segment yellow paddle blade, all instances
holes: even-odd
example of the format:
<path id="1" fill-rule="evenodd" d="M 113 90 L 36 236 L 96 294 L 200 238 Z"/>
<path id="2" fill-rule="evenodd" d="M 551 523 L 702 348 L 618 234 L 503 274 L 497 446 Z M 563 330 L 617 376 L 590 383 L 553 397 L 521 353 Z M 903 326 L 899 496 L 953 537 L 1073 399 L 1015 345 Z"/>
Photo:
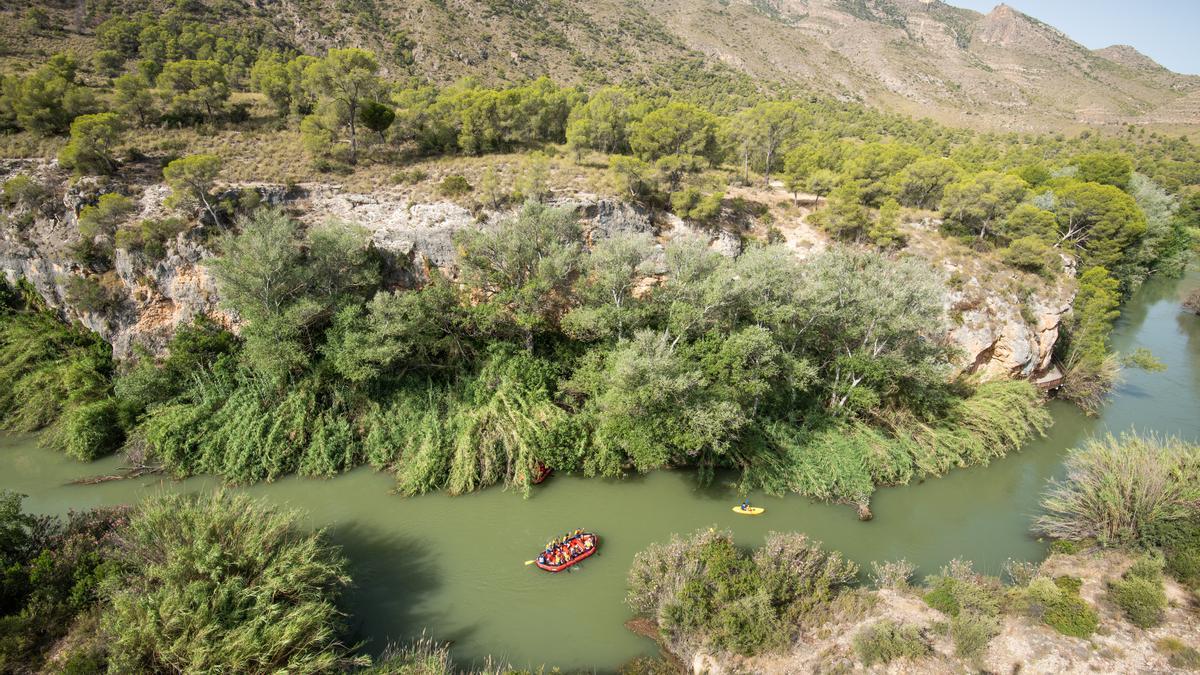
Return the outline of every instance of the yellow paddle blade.
<path id="1" fill-rule="evenodd" d="M 535 560 L 529 560 L 527 561 L 523 564 L 527 566 L 533 564 L 537 561 Z"/>

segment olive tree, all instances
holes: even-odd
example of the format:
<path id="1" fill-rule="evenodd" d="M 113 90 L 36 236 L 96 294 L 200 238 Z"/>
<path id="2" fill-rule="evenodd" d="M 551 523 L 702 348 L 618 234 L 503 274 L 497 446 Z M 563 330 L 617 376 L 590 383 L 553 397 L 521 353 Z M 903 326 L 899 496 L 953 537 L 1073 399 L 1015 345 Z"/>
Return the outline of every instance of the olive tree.
<path id="1" fill-rule="evenodd" d="M 463 280 L 485 300 L 476 307 L 478 318 L 488 329 L 515 333 L 527 350 L 533 350 L 535 335 L 554 326 L 559 316 L 564 312 L 569 284 L 579 267 L 583 235 L 573 211 L 552 208 L 536 202 L 528 202 L 517 217 L 504 220 L 495 231 L 465 230 L 456 234 L 455 243 L 459 249 Z"/>

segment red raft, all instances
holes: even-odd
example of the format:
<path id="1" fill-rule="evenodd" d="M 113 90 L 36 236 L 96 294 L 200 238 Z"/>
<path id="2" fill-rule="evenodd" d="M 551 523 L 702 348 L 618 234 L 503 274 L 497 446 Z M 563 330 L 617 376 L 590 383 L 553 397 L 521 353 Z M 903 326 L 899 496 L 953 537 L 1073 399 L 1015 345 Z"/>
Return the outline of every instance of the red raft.
<path id="1" fill-rule="evenodd" d="M 599 539 L 596 534 L 585 532 L 568 540 L 568 546 L 579 546 L 580 550 L 564 562 L 557 564 L 551 564 L 544 552 L 537 557 L 536 564 L 540 569 L 550 572 L 560 572 L 578 563 L 594 554 L 598 550 Z M 590 541 L 590 546 L 585 545 Z"/>

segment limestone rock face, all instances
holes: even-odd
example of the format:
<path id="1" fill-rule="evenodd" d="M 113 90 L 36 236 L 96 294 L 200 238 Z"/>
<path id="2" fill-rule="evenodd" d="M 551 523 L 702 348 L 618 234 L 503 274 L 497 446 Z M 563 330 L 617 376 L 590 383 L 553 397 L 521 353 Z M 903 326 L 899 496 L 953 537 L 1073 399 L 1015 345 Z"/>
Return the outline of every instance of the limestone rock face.
<path id="1" fill-rule="evenodd" d="M 1054 346 L 1058 338 L 1062 319 L 1072 306 L 1070 292 L 1035 295 L 1016 305 L 1007 304 L 1002 294 L 987 296 L 980 305 L 974 307 L 974 301 L 961 294 L 952 294 L 947 309 L 958 324 L 950 331 L 950 337 L 962 350 L 961 366 L 965 371 L 980 374 L 986 381 L 1014 377 L 1029 378 L 1040 376 L 1050 369 Z M 966 302 L 969 308 L 962 309 L 960 303 Z"/>
<path id="2" fill-rule="evenodd" d="M 119 191 L 134 199 L 137 207 L 129 223 L 171 215 L 164 202 L 170 190 L 161 184 L 114 185 L 95 179 L 70 180 L 53 162 L 0 162 L 0 181 L 23 172 L 45 185 L 50 195 L 45 206 L 32 213 L 0 213 L 0 271 L 11 280 L 26 278 L 49 305 L 70 320 L 79 320 L 111 343 L 116 357 L 127 358 L 139 347 L 160 353 L 178 326 L 202 314 L 236 331 L 239 317 L 220 308 L 218 288 L 202 262 L 213 253 L 206 244 L 212 228 L 204 223 L 180 234 L 167 244 L 165 257 L 154 260 L 137 251 L 116 250 L 108 270 L 83 269 L 73 260 L 69 249 L 79 241 L 77 216 L 80 209 L 106 192 Z M 1012 280 L 1010 270 L 990 273 L 966 256 L 954 260 L 944 252 L 913 245 L 909 251 L 943 267 L 951 290 L 945 300 L 951 338 L 960 348 L 959 369 L 990 379 L 1042 377 L 1049 369 L 1063 316 L 1069 311 L 1074 289 L 1070 280 L 1051 286 L 1040 280 Z M 397 192 L 350 193 L 333 184 L 305 185 L 289 189 L 280 185 L 242 184 L 228 190 L 256 190 L 262 203 L 284 206 L 311 227 L 332 222 L 363 226 L 386 261 L 385 282 L 396 289 L 422 284 L 434 268 L 456 277 L 457 255 L 453 236 L 463 230 L 492 228 L 514 211 L 473 211 L 452 202 L 413 203 Z M 675 216 L 592 194 L 556 198 L 552 204 L 578 212 L 587 244 L 622 233 L 645 233 L 661 244 L 680 238 L 697 238 L 722 255 L 734 257 L 742 252 L 742 240 L 735 232 L 698 226 Z M 67 303 L 66 281 L 73 275 L 94 278 L 113 294 L 114 302 L 102 313 L 81 312 Z M 921 226 L 936 229 L 933 222 Z"/>

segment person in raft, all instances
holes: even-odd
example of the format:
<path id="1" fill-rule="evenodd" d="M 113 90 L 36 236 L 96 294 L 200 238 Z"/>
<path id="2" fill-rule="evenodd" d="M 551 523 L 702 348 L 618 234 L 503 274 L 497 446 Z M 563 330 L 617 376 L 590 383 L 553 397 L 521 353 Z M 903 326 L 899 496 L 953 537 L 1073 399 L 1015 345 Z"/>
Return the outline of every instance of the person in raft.
<path id="1" fill-rule="evenodd" d="M 539 562 L 543 564 L 559 565 L 564 563 L 592 548 L 593 544 L 590 539 L 585 540 L 582 536 L 583 530 L 577 529 L 559 538 L 552 539 L 547 545 L 545 550 L 538 558 Z"/>
<path id="2" fill-rule="evenodd" d="M 750 503 L 748 499 L 743 501 L 740 508 L 744 511 L 749 511 L 750 509 Z"/>

